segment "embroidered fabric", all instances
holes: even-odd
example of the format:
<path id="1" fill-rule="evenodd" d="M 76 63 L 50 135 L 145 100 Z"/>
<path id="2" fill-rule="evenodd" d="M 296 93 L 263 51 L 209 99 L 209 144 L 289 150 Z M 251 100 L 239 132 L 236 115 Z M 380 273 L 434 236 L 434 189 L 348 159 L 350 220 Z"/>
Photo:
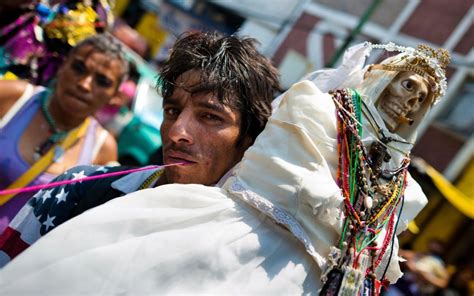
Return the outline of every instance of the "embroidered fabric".
<path id="1" fill-rule="evenodd" d="M 237 197 L 256 209 L 265 214 L 276 222 L 286 227 L 304 246 L 308 254 L 312 256 L 312 257 L 319 266 L 321 268 L 325 267 L 326 263 L 326 259 L 317 253 L 309 237 L 304 229 L 296 219 L 284 210 L 263 197 L 252 191 L 247 189 L 244 185 L 237 181 L 234 181 L 228 190 L 228 192 Z"/>

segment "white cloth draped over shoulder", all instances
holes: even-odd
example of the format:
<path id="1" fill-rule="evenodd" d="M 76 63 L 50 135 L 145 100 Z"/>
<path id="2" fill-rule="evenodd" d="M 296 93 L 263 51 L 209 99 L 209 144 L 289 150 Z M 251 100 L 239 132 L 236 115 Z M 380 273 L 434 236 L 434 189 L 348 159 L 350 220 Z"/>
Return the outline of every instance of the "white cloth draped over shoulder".
<path id="1" fill-rule="evenodd" d="M 329 95 L 320 91 L 311 81 L 303 81 L 296 84 L 285 93 L 265 129 L 221 188 L 196 185 L 167 185 L 130 194 L 93 209 L 60 226 L 37 242 L 0 271 L 0 286 L 5 294 L 63 295 L 68 294 L 132 295 L 178 293 L 247 294 L 316 294 L 321 285 L 320 279 L 330 247 L 336 244 L 343 220 L 342 196 L 335 180 L 338 159 L 337 152 L 335 105 Z M 401 232 L 426 203 L 426 199 L 419 186 L 409 177 L 404 206 L 397 232 Z M 389 280 L 394 281 L 401 275 L 397 257 L 398 243 L 395 239 L 393 256 L 387 274 Z M 380 267 L 385 268 L 390 254 L 388 250 Z M 369 133 L 365 141 L 371 142 Z"/>
<path id="2" fill-rule="evenodd" d="M 188 293 L 237 294 L 241 295 L 258 293 L 294 295 L 316 290 L 315 281 L 307 274 L 315 274 L 315 266 L 300 244 L 285 230 L 261 214 L 227 197 L 221 188 L 196 185 L 166 185 L 133 193 L 91 210 L 63 224 L 33 245 L 0 271 L 1 295 L 152 295 Z"/>

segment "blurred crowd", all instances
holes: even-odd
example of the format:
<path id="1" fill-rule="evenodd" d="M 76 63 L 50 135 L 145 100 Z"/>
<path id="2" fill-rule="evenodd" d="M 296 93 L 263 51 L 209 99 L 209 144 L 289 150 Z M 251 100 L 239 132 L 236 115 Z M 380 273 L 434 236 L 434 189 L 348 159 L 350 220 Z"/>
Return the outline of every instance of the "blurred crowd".
<path id="1" fill-rule="evenodd" d="M 137 67 L 137 62 L 142 63 L 147 62 L 141 59 L 147 56 L 148 44 L 136 31 L 123 21 L 114 17 L 110 3 L 106 0 L 81 1 L 75 0 L 50 0 L 46 1 L 30 0 L 22 1 L 1 1 L 0 6 L 0 13 L 2 17 L 0 21 L 0 77 L 5 80 L 25 80 L 32 84 L 52 88 L 55 80 L 55 75 L 71 49 L 83 40 L 96 34 L 111 34 L 121 44 L 130 65 L 126 77 L 121 83 L 116 94 L 102 107 L 94 113 L 94 117 L 103 126 L 119 141 L 120 134 L 124 131 L 125 138 L 130 138 L 131 130 L 144 133 L 150 131 L 159 136 L 159 128 L 143 122 L 132 110 L 139 81 L 144 72 Z M 147 151 L 144 147 L 143 157 L 132 157 L 124 151 L 129 148 L 120 146 L 119 158 L 123 158 L 122 162 L 129 164 L 145 164 L 151 161 L 160 161 L 159 153 L 155 151 L 159 146 Z"/>
<path id="2" fill-rule="evenodd" d="M 138 85 L 142 74 L 136 64 L 145 63 L 140 56 L 146 55 L 146 47 L 139 48 L 138 34 L 123 22 L 115 20 L 110 3 L 106 0 L 80 1 L 48 1 L 25 0 L 21 1 L 1 1 L 0 6 L 0 114 L 1 142 L 5 148 L 0 159 L 3 168 L 0 174 L 0 189 L 16 188 L 44 184 L 73 166 L 84 164 L 109 165 L 125 164 L 132 165 L 144 165 L 152 162 L 161 163 L 159 133 L 159 125 L 146 124 L 133 111 Z M 30 197 L 32 192 L 0 196 L 0 233 L 4 230 L 12 218 Z M 134 141 L 141 133 L 144 140 Z"/>
<path id="3" fill-rule="evenodd" d="M 402 295 L 417 296 L 425 295 L 448 296 L 457 296 L 472 295 L 472 286 L 474 278 L 474 274 L 472 269 L 468 264 L 455 266 L 446 262 L 446 244 L 441 240 L 437 238 L 432 238 L 428 241 L 425 252 L 415 251 L 409 248 L 400 250 L 400 255 L 406 260 L 402 265 L 404 275 L 394 285 L 390 286 L 385 295 L 390 296 L 398 296 Z"/>

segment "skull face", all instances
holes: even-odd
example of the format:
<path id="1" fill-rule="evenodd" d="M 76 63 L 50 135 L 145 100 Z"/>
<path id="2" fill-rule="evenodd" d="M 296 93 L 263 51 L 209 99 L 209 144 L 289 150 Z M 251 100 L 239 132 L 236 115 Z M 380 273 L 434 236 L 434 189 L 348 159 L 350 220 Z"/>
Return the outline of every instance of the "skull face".
<path id="1" fill-rule="evenodd" d="M 419 75 L 409 71 L 402 71 L 395 77 L 382 93 L 378 101 L 376 106 L 382 118 L 391 132 L 395 132 L 400 125 L 404 124 L 413 124 L 413 117 L 427 99 L 428 97 L 428 81 Z"/>

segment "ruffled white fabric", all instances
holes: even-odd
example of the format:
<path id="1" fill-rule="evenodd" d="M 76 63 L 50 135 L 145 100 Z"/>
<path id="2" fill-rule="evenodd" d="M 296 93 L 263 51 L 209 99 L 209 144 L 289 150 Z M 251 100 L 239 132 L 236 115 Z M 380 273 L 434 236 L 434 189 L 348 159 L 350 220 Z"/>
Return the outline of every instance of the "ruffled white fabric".
<path id="1" fill-rule="evenodd" d="M 154 295 L 187 293 L 192 294 L 198 293 L 252 295 L 297 295 L 317 291 L 318 269 L 299 242 L 287 231 L 257 211 L 228 197 L 222 189 L 197 185 L 167 185 L 130 194 L 89 211 L 60 226 L 16 258 L 0 272 L 0 294 L 5 295 Z"/>

